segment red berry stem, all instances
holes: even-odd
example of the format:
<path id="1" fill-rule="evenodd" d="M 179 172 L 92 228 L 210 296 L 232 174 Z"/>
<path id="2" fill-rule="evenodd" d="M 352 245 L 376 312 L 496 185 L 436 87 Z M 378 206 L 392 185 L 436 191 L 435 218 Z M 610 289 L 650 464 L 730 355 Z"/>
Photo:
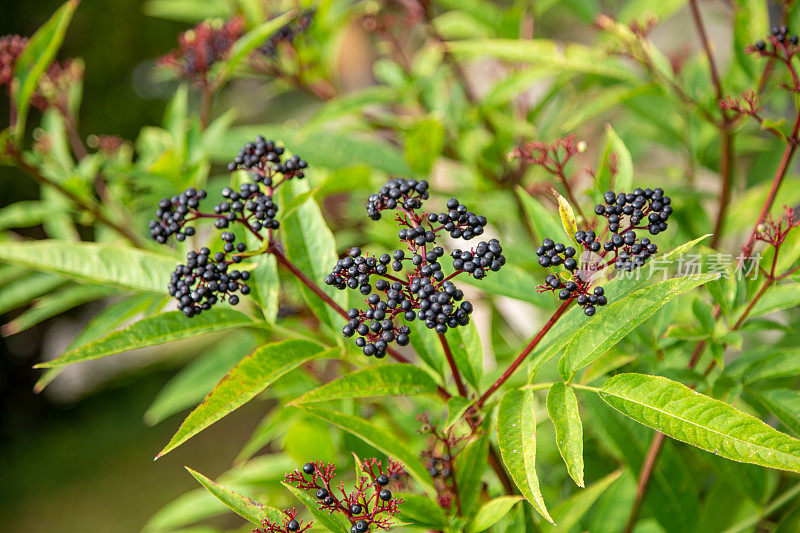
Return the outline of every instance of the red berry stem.
<path id="1" fill-rule="evenodd" d="M 468 393 L 465 385 L 464 384 L 445 335 L 439 333 L 438 337 L 442 346 L 457 388 L 461 396 L 466 397 Z"/>

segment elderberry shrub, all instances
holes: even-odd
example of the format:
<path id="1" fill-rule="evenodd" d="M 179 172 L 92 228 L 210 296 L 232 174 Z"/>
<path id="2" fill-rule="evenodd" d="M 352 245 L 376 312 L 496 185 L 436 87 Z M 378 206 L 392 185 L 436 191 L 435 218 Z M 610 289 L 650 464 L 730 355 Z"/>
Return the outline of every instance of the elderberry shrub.
<path id="1" fill-rule="evenodd" d="M 451 254 L 454 273 L 446 277 L 440 261 L 445 255 L 445 249 L 435 243 L 445 231 L 455 238 L 469 239 L 482 233 L 487 223 L 486 218 L 471 212 L 456 199 L 449 199 L 446 213 L 420 213 L 424 201 L 429 198 L 429 183 L 423 180 L 393 178 L 376 193 L 370 196 L 366 204 L 368 216 L 374 220 L 380 219 L 384 210 L 395 210 L 395 222 L 402 227 L 398 233 L 398 239 L 407 246 L 407 250 L 400 249 L 374 257 L 364 254 L 360 248 L 352 248 L 348 255 L 338 261 L 324 282 L 338 289 L 358 289 L 366 298 L 367 309 L 351 308 L 348 313 L 349 320 L 341 330 L 345 337 L 359 336 L 354 341 L 366 356 L 384 357 L 392 341 L 403 347 L 409 343 L 410 327 L 396 323 L 401 318 L 408 322 L 419 321 L 442 335 L 450 329 L 469 324 L 474 305 L 464 299 L 464 293 L 450 279 L 462 273 L 480 280 L 490 271 L 498 271 L 506 262 L 498 239 L 478 243 L 476 247 L 468 250 L 454 250 Z"/>
<path id="2" fill-rule="evenodd" d="M 201 219 L 211 219 L 216 230 L 226 230 L 237 224 L 261 240 L 273 238 L 272 231 L 279 229 L 278 207 L 273 198 L 275 190 L 287 180 L 294 178 L 303 178 L 307 163 L 297 156 L 286 158 L 284 148 L 260 136 L 253 142 L 247 143 L 228 166 L 229 171 L 246 170 L 251 180 L 240 185 L 238 191 L 228 187 L 222 189 L 220 202 L 215 205 L 212 212 L 200 211 L 200 202 L 207 197 L 207 191 L 190 188 L 178 195 L 160 200 L 154 218 L 150 223 L 150 236 L 159 243 L 165 244 L 172 235 L 180 242 L 196 234 L 195 228 L 187 223 Z M 237 242 L 233 231 L 220 231 L 221 251 L 213 254 L 208 246 L 188 253 L 185 264 L 179 264 L 173 273 L 168 287 L 169 293 L 177 299 L 179 308 L 188 317 L 194 316 L 223 300 L 234 306 L 239 303 L 239 295 L 249 295 L 250 287 L 245 283 L 251 275 L 246 271 L 229 269 L 230 265 L 241 262 L 249 254 L 245 242 Z"/>
<path id="3" fill-rule="evenodd" d="M 603 197 L 604 203 L 595 206 L 595 214 L 606 219 L 606 229 L 600 236 L 593 230 L 578 230 L 573 236 L 581 249 L 555 242 L 547 237 L 536 250 L 540 267 L 560 269 L 559 273 L 548 275 L 544 284 L 539 287 L 539 292 L 552 291 L 563 302 L 575 301 L 582 308 L 587 316 L 593 316 L 598 308 L 607 304 L 604 287 L 593 285 L 593 279 L 599 272 L 612 265 L 617 270 L 631 271 L 644 265 L 649 258 L 658 252 L 658 246 L 647 237 L 639 237 L 637 231 L 647 230 L 652 237 L 668 229 L 668 221 L 673 211 L 670 196 L 665 196 L 662 188 L 648 189 L 637 188 L 631 193 L 617 193 L 608 190 Z"/>
<path id="4" fill-rule="evenodd" d="M 767 40 L 774 46 L 776 53 L 781 47 L 790 54 L 796 53 L 797 49 L 795 48 L 800 42 L 800 38 L 796 35 L 790 35 L 788 27 L 784 25 L 780 25 L 771 27 L 770 36 Z M 768 43 L 764 40 L 757 40 L 750 50 L 754 50 L 761 54 L 766 55 L 768 52 Z"/>

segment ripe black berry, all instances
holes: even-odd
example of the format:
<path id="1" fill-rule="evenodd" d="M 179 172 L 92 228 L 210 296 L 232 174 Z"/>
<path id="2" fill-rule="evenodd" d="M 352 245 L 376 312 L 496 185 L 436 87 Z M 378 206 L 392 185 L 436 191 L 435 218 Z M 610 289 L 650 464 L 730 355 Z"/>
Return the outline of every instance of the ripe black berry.
<path id="1" fill-rule="evenodd" d="M 249 292 L 249 286 L 244 283 L 250 276 L 249 272 L 229 269 L 229 265 L 235 263 L 240 256 L 234 256 L 229 260 L 226 253 L 218 253 L 210 259 L 210 250 L 204 247 L 197 251 L 188 252 L 186 263 L 178 265 L 172 274 L 168 289 L 169 294 L 177 300 L 179 309 L 189 318 L 209 309 L 219 301 L 227 299 L 232 306 L 238 304 L 239 298 L 233 293 L 238 291 L 242 294 Z"/>
<path id="2" fill-rule="evenodd" d="M 316 498 L 320 500 L 322 500 L 326 498 L 329 494 L 327 490 L 323 488 L 320 488 L 316 493 Z"/>
<path id="3" fill-rule="evenodd" d="M 315 466 L 313 463 L 309 462 L 305 464 L 304 464 L 302 469 L 304 473 L 311 475 L 315 470 Z"/>
<path id="4" fill-rule="evenodd" d="M 392 494 L 390 490 L 386 489 L 382 489 L 379 493 L 379 495 L 380 499 L 384 501 L 388 501 L 392 499 Z"/>
<path id="5" fill-rule="evenodd" d="M 385 486 L 389 483 L 389 479 L 388 476 L 384 475 L 379 475 L 376 479 L 376 483 L 381 486 Z"/>
<path id="6" fill-rule="evenodd" d="M 368 526 L 367 522 L 363 520 L 359 520 L 353 527 L 354 527 L 356 531 L 360 533 L 368 531 Z"/>
<path id="7" fill-rule="evenodd" d="M 275 141 L 267 141 L 260 135 L 254 142 L 245 144 L 232 162 L 228 164 L 228 170 L 232 172 L 238 169 L 242 169 L 250 171 L 255 182 L 259 182 L 268 187 L 278 184 L 275 179 L 280 175 L 284 180 L 294 178 L 300 179 L 304 177 L 304 170 L 307 166 L 307 162 L 295 156 L 283 161 L 285 149 L 276 145 Z"/>
<path id="8" fill-rule="evenodd" d="M 300 527 L 300 525 L 296 520 L 292 520 L 288 522 L 286 528 L 290 531 L 298 531 Z"/>
<path id="9" fill-rule="evenodd" d="M 358 504 L 352 504 L 350 507 L 350 513 L 353 515 L 360 515 L 362 512 L 362 506 Z"/>

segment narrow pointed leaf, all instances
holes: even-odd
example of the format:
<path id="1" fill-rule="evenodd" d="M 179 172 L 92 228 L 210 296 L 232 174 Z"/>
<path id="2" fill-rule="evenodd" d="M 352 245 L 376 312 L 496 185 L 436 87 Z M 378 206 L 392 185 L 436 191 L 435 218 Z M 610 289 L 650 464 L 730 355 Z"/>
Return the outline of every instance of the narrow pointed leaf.
<path id="1" fill-rule="evenodd" d="M 455 362 L 459 370 L 467 382 L 477 389 L 481 378 L 483 374 L 483 348 L 475 325 L 472 321 L 465 326 L 449 329 L 446 335 Z"/>
<path id="2" fill-rule="evenodd" d="M 563 382 L 559 382 L 551 386 L 547 398 L 547 411 L 555 427 L 556 441 L 559 451 L 566 465 L 569 474 L 579 487 L 584 487 L 583 433 L 582 425 L 576 396 L 571 386 Z"/>
<path id="3" fill-rule="evenodd" d="M 764 407 L 774 414 L 779 419 L 781 423 L 795 435 L 800 436 L 800 392 L 789 389 L 774 389 L 761 392 L 755 392 L 754 395 Z"/>
<path id="4" fill-rule="evenodd" d="M 465 516 L 470 516 L 479 500 L 480 491 L 475 489 L 482 486 L 482 478 L 488 458 L 488 438 L 482 437 L 468 444 L 458 455 L 456 459 L 455 474 L 460 496 L 461 509 Z"/>
<path id="5" fill-rule="evenodd" d="M 447 405 L 448 412 L 445 427 L 445 429 L 449 429 L 459 421 L 470 406 L 474 403 L 468 399 L 461 396 L 453 396 L 448 400 Z"/>
<path id="6" fill-rule="evenodd" d="M 558 525 L 553 527 L 548 524 L 542 524 L 542 531 L 547 532 L 561 532 L 566 533 L 572 530 L 578 523 L 581 518 L 586 514 L 601 495 L 605 494 L 607 489 L 619 478 L 622 473 L 621 469 L 609 474 L 591 485 L 587 488 L 576 493 L 553 510 L 553 515 Z"/>
<path id="7" fill-rule="evenodd" d="M 327 511 L 319 509 L 319 502 L 307 493 L 283 481 L 282 485 L 288 489 L 298 500 L 300 500 L 313 516 L 315 522 L 315 526 L 319 525 L 325 528 L 332 533 L 350 533 L 351 523 L 342 515 L 338 513 L 331 514 Z"/>
<path id="8" fill-rule="evenodd" d="M 66 352 L 56 359 L 38 364 L 35 368 L 54 368 L 81 361 L 92 360 L 141 348 L 175 341 L 213 332 L 240 327 L 253 326 L 259 324 L 242 313 L 229 309 L 222 308 L 210 310 L 188 319 L 181 311 L 171 311 L 140 320 L 121 330 L 115 331 L 100 339 Z"/>
<path id="9" fill-rule="evenodd" d="M 399 512 L 397 516 L 400 520 L 416 526 L 440 529 L 444 529 L 448 521 L 444 512 L 441 507 L 429 498 L 415 494 L 401 493 L 396 496 L 403 499 L 404 503 L 399 506 Z"/>
<path id="10" fill-rule="evenodd" d="M 468 524 L 466 529 L 467 533 L 477 533 L 485 530 L 492 526 L 510 511 L 516 503 L 524 499 L 522 496 L 502 496 L 493 499 L 483 505 L 478 511 L 472 521 Z"/>
<path id="11" fill-rule="evenodd" d="M 404 442 L 395 435 L 359 417 L 307 404 L 298 406 L 310 414 L 337 426 L 361 439 L 372 446 L 402 463 L 406 471 L 420 484 L 424 491 L 434 495 L 436 492 L 431 483 L 430 475 L 424 465 L 418 458 L 418 454 L 406 446 Z"/>
<path id="12" fill-rule="evenodd" d="M 278 509 L 256 502 L 217 483 L 188 467 L 185 467 L 188 472 L 209 492 L 221 501 L 234 512 L 257 526 L 261 526 L 264 519 L 268 518 L 275 522 L 279 522 L 282 518 L 282 514 Z"/>
<path id="13" fill-rule="evenodd" d="M 497 437 L 502 459 L 512 479 L 522 494 L 534 508 L 538 512 L 550 522 L 554 523 L 548 512 L 539 487 L 539 483 L 535 468 L 536 454 L 536 424 L 534 408 L 534 399 L 532 391 L 515 389 L 507 392 L 501 399 L 497 416 Z"/>
<path id="14" fill-rule="evenodd" d="M 641 324 L 672 299 L 707 282 L 718 278 L 720 274 L 705 274 L 694 276 L 686 276 L 660 281 L 636 291 L 600 309 L 597 314 L 590 319 L 570 341 L 559 363 L 559 370 L 565 379 L 570 379 L 577 371 L 593 362 L 621 340 L 636 327 Z"/>
<path id="15" fill-rule="evenodd" d="M 177 262 L 169 256 L 136 249 L 93 243 L 74 243 L 52 240 L 41 240 L 34 242 L 24 242 L 4 243 L 0 250 L 0 261 L 23 266 L 35 270 L 54 273 L 71 278 L 109 285 L 127 289 L 165 294 L 170 275 Z"/>
<path id="16" fill-rule="evenodd" d="M 300 270 L 319 282 L 329 273 L 338 259 L 334 237 L 326 223 L 318 204 L 310 197 L 289 216 L 281 219 L 281 224 L 287 256 Z M 309 306 L 318 318 L 334 330 L 339 330 L 343 319 L 303 285 L 301 290 Z M 308 183 L 300 180 L 290 180 L 282 187 L 281 196 L 283 208 L 291 202 L 293 198 L 309 190 Z M 322 284 L 321 289 L 341 306 L 346 306 L 347 294 L 332 287 Z"/>
<path id="17" fill-rule="evenodd" d="M 32 36 L 25 49 L 16 62 L 14 72 L 17 88 L 13 96 L 14 104 L 17 110 L 17 120 L 15 130 L 15 135 L 18 141 L 22 137 L 26 123 L 30 100 L 37 88 L 41 77 L 54 59 L 62 43 L 68 27 L 79 4 L 79 0 L 68 0 Z"/>
<path id="18" fill-rule="evenodd" d="M 386 364 L 388 365 L 373 366 L 351 373 L 306 393 L 292 402 L 294 404 L 312 403 L 339 399 L 360 398 L 391 395 L 400 396 L 436 393 L 437 387 L 430 375 L 418 368 L 405 364 Z"/>
<path id="19" fill-rule="evenodd" d="M 243 405 L 249 401 L 280 377 L 308 361 L 331 354 L 318 344 L 303 340 L 288 340 L 262 346 L 231 369 L 196 409 L 189 414 L 173 437 L 156 458 L 163 456 L 209 426 Z"/>
<path id="20" fill-rule="evenodd" d="M 600 390 L 600 396 L 607 403 L 622 413 L 642 424 L 657 430 L 671 437 L 728 459 L 783 470 L 800 472 L 800 441 L 776 430 L 751 415 L 746 414 L 727 404 L 696 392 L 681 384 L 662 377 L 639 374 L 621 374 L 611 378 Z"/>

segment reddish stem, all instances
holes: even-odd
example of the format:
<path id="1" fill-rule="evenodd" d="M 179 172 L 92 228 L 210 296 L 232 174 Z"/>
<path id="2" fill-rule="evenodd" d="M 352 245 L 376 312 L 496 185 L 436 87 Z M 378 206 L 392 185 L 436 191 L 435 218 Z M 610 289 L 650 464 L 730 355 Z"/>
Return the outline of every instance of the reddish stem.
<path id="1" fill-rule="evenodd" d="M 467 390 L 463 382 L 448 342 L 446 338 L 443 334 L 439 333 L 438 336 L 444 351 L 448 363 L 459 393 L 463 397 L 467 398 Z"/>
<path id="2" fill-rule="evenodd" d="M 509 379 L 543 338 L 550 330 L 565 312 L 574 299 L 570 299 L 563 302 L 550 318 L 522 351 L 498 380 L 490 386 L 488 390 L 479 398 L 475 405 L 476 409 L 482 407 L 491 395 Z"/>

